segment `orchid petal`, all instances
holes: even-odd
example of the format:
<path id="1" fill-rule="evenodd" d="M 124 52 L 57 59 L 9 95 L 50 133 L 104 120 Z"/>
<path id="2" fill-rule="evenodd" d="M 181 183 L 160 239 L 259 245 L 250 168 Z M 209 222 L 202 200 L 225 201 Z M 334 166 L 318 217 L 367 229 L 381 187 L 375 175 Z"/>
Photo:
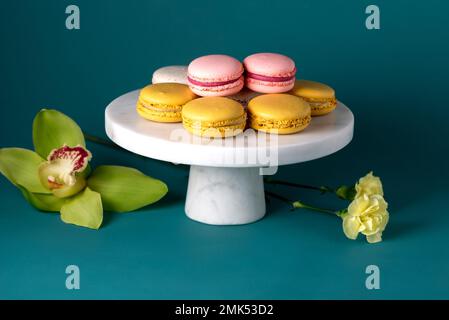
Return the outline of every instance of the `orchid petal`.
<path id="1" fill-rule="evenodd" d="M 33 193 L 29 191 L 25 188 L 19 185 L 18 186 L 24 197 L 32 206 L 41 211 L 52 212 L 59 212 L 62 206 L 66 201 L 57 197 L 51 194 L 45 194 Z"/>
<path id="2" fill-rule="evenodd" d="M 93 229 L 99 229 L 103 220 L 103 209 L 100 194 L 87 188 L 84 191 L 67 200 L 61 209 L 61 218 L 63 222 Z"/>
<path id="3" fill-rule="evenodd" d="M 0 150 L 0 172 L 12 183 L 17 186 L 19 185 L 33 193 L 51 194 L 51 191 L 43 186 L 39 180 L 38 171 L 38 167 L 45 161 L 36 153 L 27 149 L 15 148 L 4 148 Z"/>
<path id="4" fill-rule="evenodd" d="M 33 123 L 33 141 L 36 152 L 45 159 L 48 156 L 52 150 L 59 148 L 65 144 L 71 147 L 79 145 L 85 148 L 85 140 L 82 132 L 79 126 L 70 118 L 59 111 L 54 110 L 42 109 L 36 116 Z"/>
<path id="5" fill-rule="evenodd" d="M 166 184 L 159 180 L 150 177 L 135 169 L 118 166 L 100 166 L 95 169 L 88 180 L 88 185 L 91 189 L 100 193 L 105 210 L 109 211 L 122 212 L 132 211 L 153 203 L 161 199 L 168 191 Z"/>

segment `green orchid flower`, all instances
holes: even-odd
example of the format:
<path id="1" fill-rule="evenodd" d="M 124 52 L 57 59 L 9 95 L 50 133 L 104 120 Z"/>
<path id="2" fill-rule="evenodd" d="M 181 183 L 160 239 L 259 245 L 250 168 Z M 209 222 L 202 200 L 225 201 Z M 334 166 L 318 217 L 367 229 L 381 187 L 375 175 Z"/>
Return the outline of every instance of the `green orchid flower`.
<path id="1" fill-rule="evenodd" d="M 0 172 L 21 191 L 24 198 L 33 206 L 40 211 L 53 212 L 60 212 L 61 220 L 67 223 L 98 230 L 103 222 L 103 210 L 109 211 L 124 212 L 133 211 L 158 201 L 168 192 L 167 186 L 161 181 L 150 177 L 135 169 L 118 166 L 101 166 L 92 171 L 89 165 L 92 155 L 86 147 L 83 133 L 77 124 L 67 116 L 58 111 L 44 109 L 37 114 L 33 123 L 33 140 L 35 152 L 20 148 L 0 148 Z"/>

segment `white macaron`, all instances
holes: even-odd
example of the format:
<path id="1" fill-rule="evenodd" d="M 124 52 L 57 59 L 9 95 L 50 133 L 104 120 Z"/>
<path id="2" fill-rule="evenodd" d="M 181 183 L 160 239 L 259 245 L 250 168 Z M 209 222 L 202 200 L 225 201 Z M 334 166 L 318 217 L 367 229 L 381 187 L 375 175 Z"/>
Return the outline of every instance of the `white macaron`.
<path id="1" fill-rule="evenodd" d="M 173 83 L 188 84 L 187 79 L 187 66 L 175 65 L 177 66 L 169 66 L 163 67 L 157 70 L 153 73 L 152 80 L 152 84 L 161 83 Z"/>

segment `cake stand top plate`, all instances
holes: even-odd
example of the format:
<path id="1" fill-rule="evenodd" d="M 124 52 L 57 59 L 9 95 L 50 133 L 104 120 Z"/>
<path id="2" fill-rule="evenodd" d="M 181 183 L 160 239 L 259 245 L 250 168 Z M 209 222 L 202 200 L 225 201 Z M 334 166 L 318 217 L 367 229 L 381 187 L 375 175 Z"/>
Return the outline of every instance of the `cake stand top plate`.
<path id="1" fill-rule="evenodd" d="M 184 130 L 181 123 L 159 123 L 146 120 L 140 117 L 135 110 L 136 103 L 139 93 L 139 89 L 123 95 L 111 102 L 105 111 L 105 118 L 106 132 L 110 139 L 120 146 L 134 153 L 147 157 L 179 164 L 219 167 L 260 167 L 267 166 L 267 158 L 274 165 L 285 165 L 307 161 L 323 157 L 336 152 L 344 147 L 353 139 L 354 117 L 350 109 L 340 102 L 334 112 L 324 116 L 313 118 L 311 124 L 302 132 L 289 135 L 270 135 L 254 131 L 250 129 L 237 136 L 223 139 L 213 139 L 196 137 Z M 276 157 L 276 164 L 272 161 Z"/>

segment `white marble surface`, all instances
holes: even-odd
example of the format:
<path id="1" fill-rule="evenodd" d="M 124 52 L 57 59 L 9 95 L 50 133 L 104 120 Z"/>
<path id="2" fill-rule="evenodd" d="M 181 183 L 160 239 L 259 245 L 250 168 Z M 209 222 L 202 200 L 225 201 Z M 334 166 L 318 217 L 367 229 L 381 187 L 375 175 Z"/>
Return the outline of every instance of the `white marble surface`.
<path id="1" fill-rule="evenodd" d="M 198 166 L 191 166 L 185 209 L 187 216 L 192 219 L 203 223 L 215 225 L 235 225 L 251 223 L 260 219 L 265 215 L 265 204 L 263 180 L 263 176 L 259 175 L 259 170 L 256 168 L 222 168 Z"/>
<path id="2" fill-rule="evenodd" d="M 302 132 L 290 135 L 267 135 L 259 133 L 255 134 L 253 130 L 248 130 L 239 136 L 222 139 L 201 139 L 188 133 L 183 128 L 181 123 L 158 123 L 146 120 L 137 115 L 135 105 L 140 91 L 136 90 L 120 97 L 113 101 L 105 110 L 106 133 L 113 141 L 122 147 L 135 153 L 151 158 L 181 164 L 221 167 L 260 167 L 268 165 L 266 155 L 270 153 L 276 155 L 277 165 L 285 165 L 317 159 L 333 153 L 341 149 L 351 141 L 353 135 L 354 119 L 352 112 L 340 101 L 335 111 L 327 115 L 313 118 L 310 126 Z"/>

